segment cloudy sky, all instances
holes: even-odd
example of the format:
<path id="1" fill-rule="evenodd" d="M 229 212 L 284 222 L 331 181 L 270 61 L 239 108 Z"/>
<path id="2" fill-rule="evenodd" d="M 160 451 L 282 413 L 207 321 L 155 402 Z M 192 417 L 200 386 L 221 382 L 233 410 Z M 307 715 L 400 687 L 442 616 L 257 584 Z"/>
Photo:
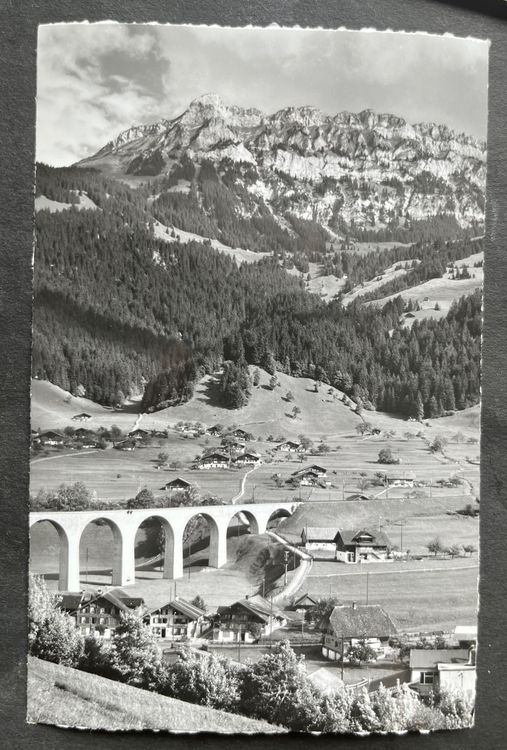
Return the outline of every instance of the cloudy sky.
<path id="1" fill-rule="evenodd" d="M 475 40 L 412 34 L 284 29 L 228 29 L 201 27 L 105 24 L 64 24 L 39 27 L 37 117 L 37 159 L 56 166 L 67 165 L 92 154 L 129 126 L 177 116 L 198 96 L 215 91 L 226 103 L 255 107 L 269 114 L 287 106 L 313 105 L 332 115 L 344 110 L 357 112 L 367 108 L 399 115 L 411 122 L 434 121 L 484 139 L 486 135 L 487 105 L 487 43 Z"/>

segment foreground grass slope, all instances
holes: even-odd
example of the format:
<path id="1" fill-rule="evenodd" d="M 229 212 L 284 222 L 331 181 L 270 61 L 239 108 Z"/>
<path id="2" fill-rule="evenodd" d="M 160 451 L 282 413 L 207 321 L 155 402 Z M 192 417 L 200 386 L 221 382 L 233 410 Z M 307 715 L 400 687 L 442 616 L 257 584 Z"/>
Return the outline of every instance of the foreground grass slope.
<path id="1" fill-rule="evenodd" d="M 251 719 L 165 697 L 94 675 L 29 657 L 28 666 L 27 709 L 27 722 L 32 723 L 42 723 L 68 727 L 113 730 L 160 730 L 181 732 L 262 733 L 285 732 L 283 728 L 273 726 L 265 722 Z"/>

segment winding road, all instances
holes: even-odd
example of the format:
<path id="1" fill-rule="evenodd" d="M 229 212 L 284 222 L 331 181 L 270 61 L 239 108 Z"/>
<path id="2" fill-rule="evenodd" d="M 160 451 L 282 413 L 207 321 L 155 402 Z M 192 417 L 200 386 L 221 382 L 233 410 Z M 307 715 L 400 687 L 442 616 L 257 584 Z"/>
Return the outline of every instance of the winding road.
<path id="1" fill-rule="evenodd" d="M 296 569 L 294 575 L 288 583 L 280 592 L 273 596 L 273 603 L 288 598 L 297 592 L 310 572 L 313 564 L 313 559 L 309 554 L 290 544 L 281 536 L 274 532 L 268 531 L 267 533 L 274 539 L 296 555 L 301 558 L 301 563 Z"/>

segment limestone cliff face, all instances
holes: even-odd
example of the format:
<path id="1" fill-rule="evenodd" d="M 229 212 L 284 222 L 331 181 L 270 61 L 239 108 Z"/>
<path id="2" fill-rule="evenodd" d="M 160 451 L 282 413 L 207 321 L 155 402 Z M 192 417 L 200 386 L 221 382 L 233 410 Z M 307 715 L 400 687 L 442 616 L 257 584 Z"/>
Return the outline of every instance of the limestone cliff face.
<path id="1" fill-rule="evenodd" d="M 256 181 L 248 180 L 247 188 L 253 197 L 261 198 L 274 214 L 289 210 L 303 218 L 314 219 L 328 226 L 339 218 L 345 223 L 367 228 L 381 228 L 396 223 L 402 226 L 406 219 L 425 219 L 437 214 L 453 214 L 462 227 L 483 221 L 486 168 L 486 145 L 465 134 L 455 133 L 445 126 L 432 123 L 409 124 L 399 117 L 366 110 L 357 114 L 345 112 L 332 116 L 312 107 L 289 107 L 269 116 L 256 109 L 225 105 L 216 94 L 208 94 L 192 102 L 186 111 L 175 119 L 130 128 L 106 145 L 94 156 L 79 163 L 119 175 L 155 176 L 169 173 L 175 164 L 185 155 L 198 164 L 207 158 L 218 166 L 232 163 L 238 167 L 238 182 L 247 166 L 256 173 Z"/>

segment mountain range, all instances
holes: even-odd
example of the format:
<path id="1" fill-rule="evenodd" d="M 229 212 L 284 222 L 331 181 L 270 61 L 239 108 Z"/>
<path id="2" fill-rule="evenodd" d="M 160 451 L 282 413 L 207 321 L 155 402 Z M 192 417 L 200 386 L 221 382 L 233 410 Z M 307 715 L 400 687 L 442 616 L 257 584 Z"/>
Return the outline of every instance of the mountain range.
<path id="1" fill-rule="evenodd" d="M 256 109 L 225 105 L 216 94 L 207 94 L 193 101 L 181 116 L 131 128 L 121 133 L 92 156 L 79 162 L 77 166 L 95 168 L 107 175 L 127 181 L 131 184 L 173 176 L 172 191 L 186 194 L 191 184 L 181 166 L 191 163 L 197 173 L 204 162 L 213 164 L 220 178 L 229 175 L 228 187 L 235 193 L 235 212 L 246 219 L 269 210 L 280 226 L 290 229 L 285 214 L 318 223 L 333 237 L 351 229 L 383 234 L 440 215 L 454 217 L 458 228 L 467 229 L 483 223 L 486 168 L 486 147 L 484 143 L 466 134 L 455 133 L 446 126 L 432 123 L 409 124 L 400 117 L 366 110 L 357 114 L 342 112 L 333 116 L 312 107 L 289 107 L 268 115 Z"/>

